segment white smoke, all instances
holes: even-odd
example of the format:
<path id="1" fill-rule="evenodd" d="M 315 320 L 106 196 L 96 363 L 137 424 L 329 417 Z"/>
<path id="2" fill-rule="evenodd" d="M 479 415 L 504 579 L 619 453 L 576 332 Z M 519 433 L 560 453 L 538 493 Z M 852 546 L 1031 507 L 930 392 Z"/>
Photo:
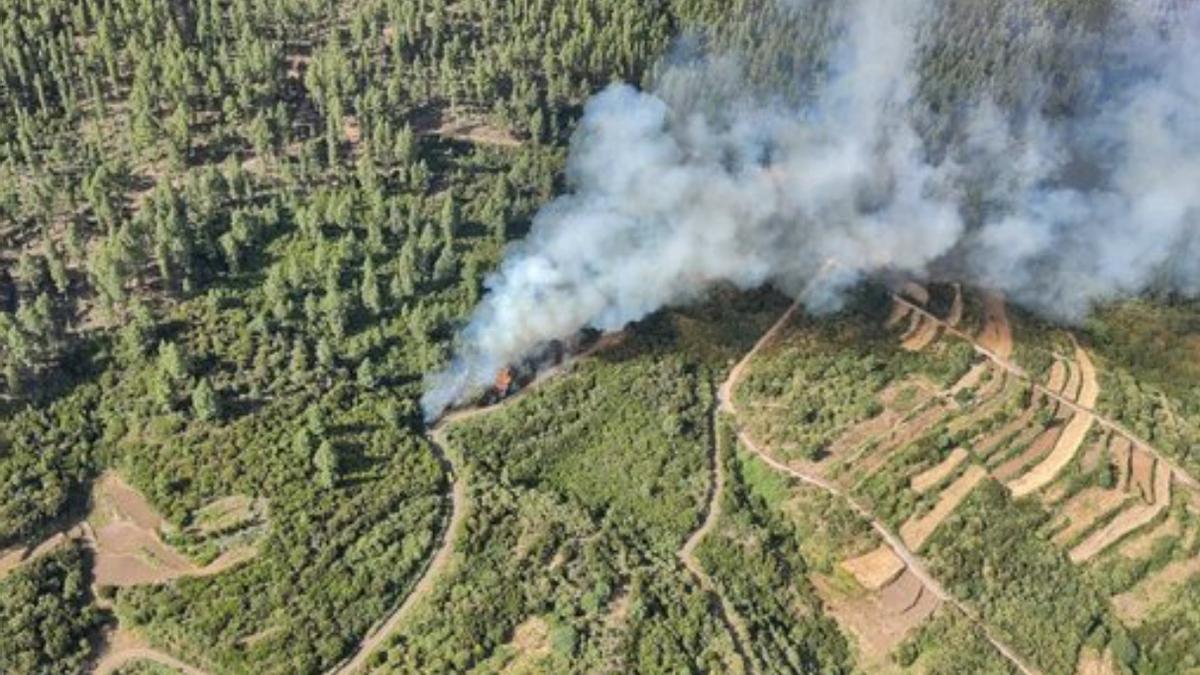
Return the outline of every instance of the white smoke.
<path id="1" fill-rule="evenodd" d="M 737 93 L 736 68 L 723 58 L 666 68 L 652 94 L 619 84 L 599 93 L 587 106 L 571 146 L 567 177 L 572 189 L 537 214 L 528 238 L 512 246 L 487 284 L 488 292 L 459 338 L 457 355 L 446 370 L 429 378 L 423 405 L 429 419 L 486 388 L 497 370 L 586 327 L 615 330 L 666 305 L 687 302 L 720 281 L 748 288 L 770 282 L 818 307 L 835 307 L 844 288 L 882 270 L 923 275 L 936 262 L 955 257 L 972 281 L 1007 290 L 1020 301 L 1062 317 L 1079 317 L 1095 302 L 1164 282 L 1191 292 L 1200 278 L 1200 119 L 1196 12 L 1187 12 L 1167 34 L 1145 20 L 1132 26 L 1111 71 L 1097 76 L 1132 83 L 1100 88 L 1096 107 L 1063 123 L 1025 114 L 1019 122 L 986 101 L 975 106 L 948 152 L 932 153 L 919 132 L 916 67 L 920 31 L 935 6 L 931 0 L 853 0 L 833 22 L 828 68 L 810 100 L 790 104 Z M 1070 175 L 1077 165 L 1088 165 L 1102 177 L 1079 182 Z M 971 192 L 988 207 L 972 221 L 965 204 Z"/>

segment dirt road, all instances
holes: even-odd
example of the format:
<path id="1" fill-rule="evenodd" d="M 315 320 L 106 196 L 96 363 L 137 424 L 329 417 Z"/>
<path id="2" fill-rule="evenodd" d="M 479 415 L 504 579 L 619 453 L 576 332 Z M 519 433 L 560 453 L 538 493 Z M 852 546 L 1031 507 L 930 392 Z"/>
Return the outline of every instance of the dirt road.
<path id="1" fill-rule="evenodd" d="M 926 588 L 944 602 L 951 604 L 980 628 L 988 642 L 1024 675 L 1036 675 L 1040 672 L 1028 665 L 1012 648 L 995 636 L 992 630 L 980 619 L 976 613 L 948 592 L 928 573 L 923 564 L 911 550 L 864 506 L 832 482 L 820 476 L 801 471 L 777 460 L 739 428 L 737 436 L 741 443 L 769 466 L 802 482 L 819 488 L 842 500 L 872 527 Z M 799 306 L 792 306 L 743 358 L 732 370 L 720 389 L 722 408 L 736 417 L 737 411 L 732 394 L 749 361 L 783 329 Z M 916 305 L 911 306 L 929 317 L 933 316 Z"/>
<path id="2" fill-rule="evenodd" d="M 139 635 L 130 631 L 120 628 L 105 636 L 104 645 L 91 671 L 95 675 L 110 675 L 125 666 L 138 661 L 150 661 L 172 669 L 186 675 L 209 675 L 206 671 L 200 670 L 148 645 Z"/>
<path id="3" fill-rule="evenodd" d="M 734 647 L 743 665 L 743 672 L 755 673 L 753 661 L 747 656 L 750 643 L 750 633 L 744 622 L 716 587 L 695 556 L 695 550 L 721 517 L 721 505 L 724 493 L 725 479 L 724 468 L 718 450 L 718 431 L 716 423 L 716 410 L 711 412 L 711 444 L 709 456 L 711 478 L 702 523 L 688 538 L 677 554 L 682 563 L 697 580 L 702 588 L 717 597 L 721 606 L 721 617 L 734 641 Z M 720 402 L 718 393 L 718 407 Z"/>
<path id="4" fill-rule="evenodd" d="M 338 675 L 359 672 L 375 652 L 395 631 L 415 606 L 432 591 L 437 580 L 441 577 L 453 558 L 454 547 L 467 510 L 466 483 L 460 472 L 456 470 L 445 445 L 446 426 L 477 411 L 467 411 L 463 414 L 446 416 L 427 434 L 436 457 L 451 482 L 451 488 L 447 496 L 449 515 L 444 521 L 436 553 L 429 559 L 417 582 L 393 612 L 367 634 L 358 645 L 354 655 L 329 672 Z"/>

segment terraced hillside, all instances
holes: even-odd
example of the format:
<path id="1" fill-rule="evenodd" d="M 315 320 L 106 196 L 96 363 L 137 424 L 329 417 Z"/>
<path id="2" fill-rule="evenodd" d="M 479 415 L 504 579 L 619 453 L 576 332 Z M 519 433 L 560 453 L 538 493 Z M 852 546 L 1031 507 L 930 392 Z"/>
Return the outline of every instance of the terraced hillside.
<path id="1" fill-rule="evenodd" d="M 736 394 L 746 435 L 788 469 L 828 484 L 881 520 L 975 619 L 1043 672 L 1072 672 L 1077 668 L 1154 668 L 1191 663 L 1177 651 L 1139 652 L 1135 642 L 1148 617 L 1174 617 L 1176 595 L 1200 581 L 1196 529 L 1200 506 L 1194 481 L 1171 454 L 1146 442 L 1099 409 L 1107 362 L 1086 346 L 1087 336 L 1009 318 L 1000 299 L 985 293 L 979 316 L 964 315 L 961 287 L 909 288 L 888 299 L 877 298 L 829 321 L 797 316 L 749 368 Z M 846 557 L 840 564 L 870 614 L 871 601 L 906 581 L 912 570 L 896 547 L 885 544 Z M 842 624 L 853 632 L 856 618 L 842 611 Z M 897 630 L 911 620 L 900 614 L 891 625 Z M 1107 657 L 1084 645 L 1110 648 Z"/>

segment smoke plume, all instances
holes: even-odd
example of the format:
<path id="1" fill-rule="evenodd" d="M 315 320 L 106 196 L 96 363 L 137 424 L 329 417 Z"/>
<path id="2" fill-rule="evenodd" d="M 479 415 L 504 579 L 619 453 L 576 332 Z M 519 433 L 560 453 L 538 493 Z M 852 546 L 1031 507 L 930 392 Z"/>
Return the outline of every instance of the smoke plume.
<path id="1" fill-rule="evenodd" d="M 721 282 L 748 288 L 771 283 L 818 309 L 835 308 L 845 288 L 882 271 L 926 276 L 938 268 L 952 269 L 959 279 L 1006 291 L 1016 301 L 1058 319 L 1078 319 L 1099 302 L 1158 286 L 1195 294 L 1200 281 L 1200 16 L 1190 5 L 1167 16 L 1139 5 L 1122 6 L 1099 35 L 1083 36 L 1076 51 L 1089 59 L 1068 112 L 1046 113 L 1056 89 L 1030 77 L 1027 89 L 1005 99 L 987 92 L 946 105 L 930 106 L 922 67 L 945 24 L 945 0 L 853 0 L 839 5 L 823 30 L 821 67 L 807 68 L 786 91 L 765 91 L 748 82 L 737 53 L 676 59 L 662 68 L 650 92 L 615 84 L 590 100 L 573 138 L 566 173 L 571 190 L 541 209 L 526 239 L 511 246 L 498 270 L 486 282 L 488 292 L 459 337 L 456 356 L 446 370 L 429 378 L 423 404 L 428 418 L 478 393 L 500 368 L 586 327 L 615 330 L 666 305 L 687 302 Z M 800 19 L 817 0 L 789 0 Z M 1019 28 L 1039 40 L 1040 25 Z"/>

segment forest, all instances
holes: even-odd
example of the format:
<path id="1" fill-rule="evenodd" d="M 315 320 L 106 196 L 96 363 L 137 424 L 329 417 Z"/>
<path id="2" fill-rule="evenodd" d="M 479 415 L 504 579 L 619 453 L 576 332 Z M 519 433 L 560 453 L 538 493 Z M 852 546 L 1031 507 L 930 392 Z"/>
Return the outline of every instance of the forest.
<path id="1" fill-rule="evenodd" d="M 0 576 L 0 672 L 82 672 L 115 626 L 208 673 L 320 673 L 343 663 L 378 622 L 415 591 L 450 519 L 452 485 L 465 480 L 469 507 L 446 575 L 369 662 L 389 672 L 493 672 L 525 666 L 548 672 L 855 672 L 857 649 L 809 581 L 873 541 L 865 522 L 826 498 L 807 496 L 745 452 L 717 411 L 718 385 L 790 302 L 778 292 L 723 289 L 628 327 L 617 343 L 499 409 L 449 427 L 443 461 L 418 408 L 424 376 L 450 358 L 455 332 L 486 291 L 488 276 L 545 203 L 568 189 L 566 149 L 587 98 L 613 81 L 651 87 L 665 59 L 691 45 L 702 53 L 737 53 L 739 73 L 762 95 L 803 101 L 797 73 L 823 70 L 831 0 L 814 0 L 801 11 L 774 0 L 456 0 L 0 0 L 0 558 L 17 551 L 22 564 Z M 1086 641 L 1120 644 L 1124 666 L 1190 665 L 1187 643 L 1167 629 L 1196 623 L 1182 599 L 1139 630 L 1123 631 L 1085 578 L 1023 534 L 1042 525 L 1035 510 L 997 498 L 988 486 L 928 544 L 931 565 L 1048 672 L 1060 672 Z M 787 414 L 750 410 L 739 422 L 790 460 L 819 459 L 843 429 L 880 413 L 880 393 L 916 375 L 942 387 L 967 373 L 976 355 L 963 343 L 907 354 L 881 326 L 889 306 L 886 291 L 869 285 L 840 314 L 797 318 L 807 335 L 749 371 L 744 396 L 773 399 Z M 1061 74 L 1052 107 L 1069 113 L 1073 88 L 1071 35 L 1105 19 L 1109 0 L 1031 0 L 1023 5 L 949 0 L 921 53 L 920 92 L 930 110 L 985 92 L 1007 101 L 1030 63 Z M 1168 298 L 1103 311 L 1080 335 L 1106 364 L 1101 406 L 1194 469 L 1200 402 L 1178 362 L 1195 362 L 1187 342 L 1163 338 L 1192 332 L 1194 307 Z M 161 539 L 199 568 L 221 558 L 237 535 L 205 528 L 212 507 L 230 499 L 262 504 L 252 557 L 222 572 L 148 584 L 95 586 L 96 552 L 77 540 L 25 561 L 23 552 L 96 517 L 95 485 L 108 472 L 119 474 L 162 516 Z M 959 652 L 982 672 L 1006 671 L 970 621 L 948 612 L 921 627 L 896 652 L 897 665 L 949 673 Z M 905 492 L 902 471 L 944 459 L 959 436 L 936 433 L 905 451 L 856 493 L 894 524 L 932 505 Z M 717 463 L 727 480 L 718 518 L 696 550 L 700 578 L 677 553 L 707 516 Z M 983 568 L 1014 578 L 1035 570 L 1014 601 Z M 1022 20 L 1048 28 L 1014 35 L 1006 28 Z M 140 661 L 121 672 L 162 672 Z M 931 124 L 930 139 L 954 133 Z M 829 522 L 795 515 L 809 508 Z"/>

